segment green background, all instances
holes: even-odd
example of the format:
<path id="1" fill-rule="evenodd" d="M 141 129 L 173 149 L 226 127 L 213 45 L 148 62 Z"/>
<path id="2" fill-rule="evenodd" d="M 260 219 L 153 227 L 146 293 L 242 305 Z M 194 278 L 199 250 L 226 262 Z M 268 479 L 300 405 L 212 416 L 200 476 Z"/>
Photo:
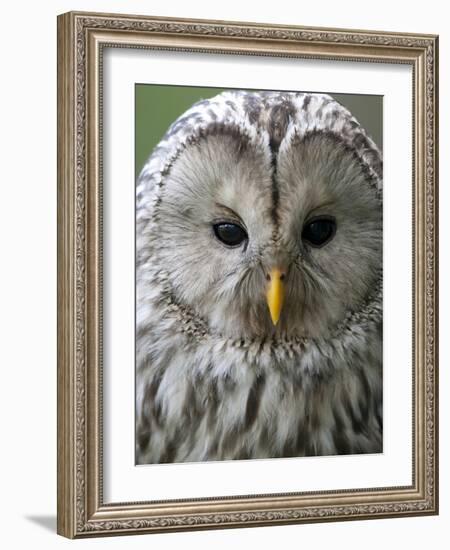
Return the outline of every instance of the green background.
<path id="1" fill-rule="evenodd" d="M 167 85 L 137 84 L 135 88 L 135 169 L 137 177 L 151 152 L 161 139 L 172 122 L 182 114 L 198 100 L 212 97 L 226 90 L 219 88 L 209 88 Z M 353 94 L 336 94 L 327 92 L 343 105 L 348 108 L 382 150 L 382 96 Z"/>

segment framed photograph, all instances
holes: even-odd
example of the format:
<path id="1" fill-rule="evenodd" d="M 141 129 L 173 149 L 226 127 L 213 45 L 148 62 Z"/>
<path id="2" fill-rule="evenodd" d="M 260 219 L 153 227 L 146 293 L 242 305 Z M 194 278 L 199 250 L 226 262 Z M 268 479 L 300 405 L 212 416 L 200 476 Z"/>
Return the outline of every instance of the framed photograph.
<path id="1" fill-rule="evenodd" d="M 92 536 L 436 514 L 438 510 L 437 156 L 438 36 L 72 12 L 58 17 L 58 533 L 71 538 Z"/>

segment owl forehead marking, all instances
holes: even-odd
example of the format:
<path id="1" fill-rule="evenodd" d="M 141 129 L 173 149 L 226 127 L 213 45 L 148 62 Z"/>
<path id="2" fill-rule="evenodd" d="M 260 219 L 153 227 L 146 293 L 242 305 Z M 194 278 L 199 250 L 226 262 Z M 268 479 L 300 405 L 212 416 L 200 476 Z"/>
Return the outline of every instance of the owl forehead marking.
<path id="1" fill-rule="evenodd" d="M 287 129 L 291 120 L 295 115 L 295 109 L 293 104 L 289 100 L 285 100 L 278 104 L 274 105 L 270 111 L 270 115 L 268 119 L 267 130 L 269 134 L 269 144 L 271 152 L 272 162 L 272 209 L 271 213 L 274 226 L 274 239 L 278 236 L 280 222 L 278 209 L 279 211 L 280 193 L 278 183 L 277 165 L 278 153 L 280 145 L 286 134 Z"/>
<path id="2" fill-rule="evenodd" d="M 268 143 L 270 151 L 271 165 L 271 177 L 272 181 L 271 192 L 271 218 L 274 226 L 273 237 L 275 241 L 279 233 L 280 218 L 279 213 L 280 194 L 277 170 L 278 152 L 281 144 L 287 132 L 288 127 L 295 118 L 296 114 L 296 108 L 291 100 L 289 95 L 284 94 L 274 97 L 274 94 L 268 92 L 257 95 L 249 93 L 242 104 L 250 122 L 258 127 L 260 132 L 265 132 L 268 136 Z"/>

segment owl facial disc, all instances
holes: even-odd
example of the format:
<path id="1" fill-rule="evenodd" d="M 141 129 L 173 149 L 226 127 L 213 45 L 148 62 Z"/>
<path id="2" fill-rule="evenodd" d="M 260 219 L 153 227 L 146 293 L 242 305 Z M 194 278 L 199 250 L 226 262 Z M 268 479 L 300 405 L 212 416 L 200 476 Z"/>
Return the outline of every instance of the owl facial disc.
<path id="1" fill-rule="evenodd" d="M 285 276 L 285 272 L 278 268 L 273 268 L 267 276 L 268 282 L 266 297 L 272 322 L 274 326 L 278 323 L 283 305 L 285 292 L 285 286 L 284 282 Z"/>
<path id="2" fill-rule="evenodd" d="M 286 92 L 248 92 L 233 90 L 195 104 L 172 124 L 143 169 L 136 189 L 136 248 L 138 316 L 145 322 L 154 322 L 163 330 L 170 321 L 176 334 L 185 334 L 186 325 L 201 337 L 250 343 L 271 340 L 282 349 L 286 342 L 293 345 L 305 339 L 330 339 L 369 303 L 381 296 L 382 250 L 382 155 L 352 114 L 326 94 Z"/>

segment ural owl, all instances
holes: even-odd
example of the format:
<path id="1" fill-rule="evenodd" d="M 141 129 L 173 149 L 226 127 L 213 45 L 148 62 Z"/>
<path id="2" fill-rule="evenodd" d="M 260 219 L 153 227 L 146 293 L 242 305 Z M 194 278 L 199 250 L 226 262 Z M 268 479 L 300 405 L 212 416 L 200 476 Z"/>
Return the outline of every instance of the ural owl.
<path id="1" fill-rule="evenodd" d="M 382 154 L 354 117 L 329 95 L 308 93 L 228 91 L 196 104 L 172 124 L 144 167 L 137 182 L 136 251 L 136 460 L 139 464 L 382 452 Z"/>

